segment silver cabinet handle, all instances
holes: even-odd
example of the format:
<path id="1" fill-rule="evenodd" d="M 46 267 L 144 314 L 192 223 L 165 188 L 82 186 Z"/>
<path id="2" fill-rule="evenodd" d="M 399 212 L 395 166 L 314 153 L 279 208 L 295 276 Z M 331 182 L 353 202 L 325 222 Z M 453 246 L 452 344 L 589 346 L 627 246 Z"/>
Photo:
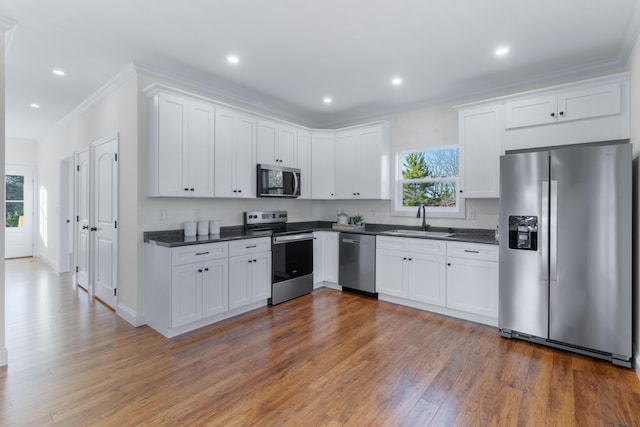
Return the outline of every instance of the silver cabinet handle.
<path id="1" fill-rule="evenodd" d="M 480 253 L 479 250 L 469 250 L 465 249 L 464 252 L 469 253 L 473 253 L 478 254 Z"/>
<path id="2" fill-rule="evenodd" d="M 211 253 L 208 251 L 204 252 L 198 252 L 195 254 L 196 256 L 205 255 Z"/>
<path id="3" fill-rule="evenodd" d="M 251 246 L 246 246 L 246 249 L 255 248 L 258 246 L 256 245 L 249 245 Z"/>

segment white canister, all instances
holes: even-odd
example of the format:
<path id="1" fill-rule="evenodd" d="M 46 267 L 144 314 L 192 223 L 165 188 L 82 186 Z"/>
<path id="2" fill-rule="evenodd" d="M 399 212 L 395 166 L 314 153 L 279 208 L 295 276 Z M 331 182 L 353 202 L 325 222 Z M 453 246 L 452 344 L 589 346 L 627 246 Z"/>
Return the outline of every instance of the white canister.
<path id="1" fill-rule="evenodd" d="M 212 235 L 219 235 L 220 233 L 220 224 L 218 220 L 213 220 L 209 221 L 209 233 Z"/>
<path id="2" fill-rule="evenodd" d="M 197 221 L 197 234 L 200 236 L 205 236 L 209 235 L 209 221 L 205 220 L 201 221 Z"/>
<path id="3" fill-rule="evenodd" d="M 192 237 L 196 236 L 197 232 L 197 222 L 193 221 L 187 221 L 185 222 L 184 223 L 184 233 L 185 237 Z"/>

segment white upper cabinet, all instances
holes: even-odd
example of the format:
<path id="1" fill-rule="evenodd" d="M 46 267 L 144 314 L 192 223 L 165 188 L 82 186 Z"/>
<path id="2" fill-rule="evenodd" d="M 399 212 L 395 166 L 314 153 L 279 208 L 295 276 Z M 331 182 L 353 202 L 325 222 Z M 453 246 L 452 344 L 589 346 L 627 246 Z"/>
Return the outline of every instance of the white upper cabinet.
<path id="1" fill-rule="evenodd" d="M 512 101 L 505 104 L 505 125 L 507 129 L 512 128 L 591 118 L 621 113 L 621 82 L 607 84 L 566 91 Z"/>
<path id="2" fill-rule="evenodd" d="M 257 146 L 257 163 L 272 165 L 277 165 L 287 167 L 297 167 L 297 129 L 293 127 L 271 121 L 259 120 L 258 123 Z"/>
<path id="3" fill-rule="evenodd" d="M 311 199 L 311 133 L 305 131 L 299 130 L 297 134 L 297 167 L 301 170 L 300 189 L 300 199 Z"/>
<path id="4" fill-rule="evenodd" d="M 462 153 L 463 182 L 461 187 L 463 191 L 462 196 L 466 198 L 499 198 L 499 166 L 501 127 L 500 123 L 501 111 L 501 104 L 490 104 L 484 106 L 459 109 L 459 143 Z"/>
<path id="5" fill-rule="evenodd" d="M 213 165 L 214 161 L 214 106 L 198 100 L 162 92 L 156 92 L 151 100 L 152 104 L 150 111 L 149 170 L 148 191 L 149 197 L 213 197 L 214 193 Z"/>
<path id="6" fill-rule="evenodd" d="M 240 113 L 235 110 L 216 108 L 215 152 L 215 197 L 251 198 L 256 197 L 256 156 L 255 152 L 256 142 L 256 122 L 255 118 Z"/>
<path id="7" fill-rule="evenodd" d="M 346 131 L 338 132 L 336 136 L 336 151 L 335 164 L 336 180 L 339 184 L 336 188 L 336 199 L 388 199 L 390 190 L 390 126 L 386 123 L 360 128 L 353 128 Z"/>
<path id="8" fill-rule="evenodd" d="M 311 195 L 313 199 L 335 199 L 335 139 L 334 132 L 324 132 L 322 133 L 313 133 L 311 139 Z"/>

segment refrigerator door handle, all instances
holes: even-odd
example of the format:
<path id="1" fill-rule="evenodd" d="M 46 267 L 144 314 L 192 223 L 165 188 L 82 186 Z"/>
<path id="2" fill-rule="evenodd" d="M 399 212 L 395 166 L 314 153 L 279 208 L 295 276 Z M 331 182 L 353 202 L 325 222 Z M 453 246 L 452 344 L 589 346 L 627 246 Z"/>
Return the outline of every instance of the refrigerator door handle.
<path id="1" fill-rule="evenodd" d="M 550 190 L 550 199 L 549 214 L 550 218 L 549 231 L 550 234 L 549 239 L 549 269 L 550 281 L 557 281 L 557 258 L 558 252 L 557 248 L 558 238 L 557 234 L 558 232 L 558 182 L 552 180 Z"/>
<path id="2" fill-rule="evenodd" d="M 549 274 L 549 253 L 548 249 L 549 233 L 549 181 L 543 181 L 542 184 L 541 211 L 540 230 L 541 229 L 539 246 L 541 250 L 541 277 L 543 277 L 545 281 L 548 280 Z"/>

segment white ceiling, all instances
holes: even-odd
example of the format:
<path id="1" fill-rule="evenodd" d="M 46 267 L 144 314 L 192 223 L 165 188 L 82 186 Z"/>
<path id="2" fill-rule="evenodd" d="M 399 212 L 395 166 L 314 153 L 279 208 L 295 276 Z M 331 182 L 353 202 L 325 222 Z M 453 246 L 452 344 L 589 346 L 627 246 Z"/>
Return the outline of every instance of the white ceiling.
<path id="1" fill-rule="evenodd" d="M 420 0 L 100 0 L 1 0 L 0 16 L 16 23 L 6 57 L 6 131 L 8 137 L 38 139 L 131 62 L 144 68 L 177 75 L 258 105 L 267 105 L 280 116 L 315 127 L 329 127 L 424 105 L 493 93 L 508 88 L 582 76 L 623 67 L 638 33 L 639 0 L 462 0 L 450 1 Z M 506 57 L 498 58 L 492 52 L 502 44 L 512 49 Z M 238 54 L 241 62 L 235 67 L 225 62 L 228 53 Z M 389 80 L 398 74 L 405 82 L 399 87 L 393 87 Z M 54 67 L 66 70 L 64 78 L 52 75 Z M 330 106 L 321 101 L 326 95 L 335 99 Z M 29 107 L 30 102 L 40 104 L 38 111 Z"/>

